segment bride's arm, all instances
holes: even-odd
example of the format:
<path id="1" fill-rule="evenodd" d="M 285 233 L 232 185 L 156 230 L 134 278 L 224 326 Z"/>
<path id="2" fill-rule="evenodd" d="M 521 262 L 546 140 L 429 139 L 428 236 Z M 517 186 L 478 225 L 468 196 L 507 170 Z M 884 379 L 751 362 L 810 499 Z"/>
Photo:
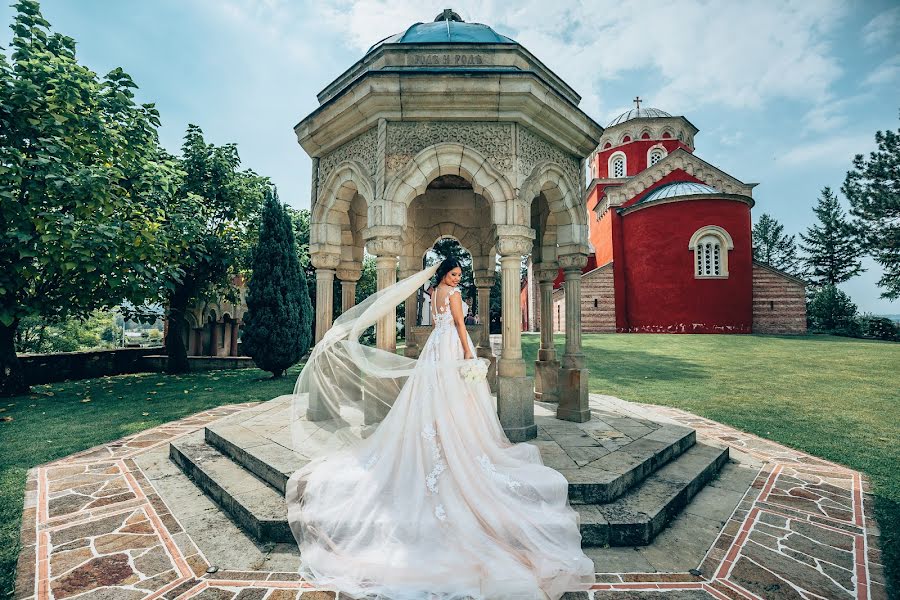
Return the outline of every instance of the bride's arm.
<path id="1" fill-rule="evenodd" d="M 468 359 L 475 358 L 468 347 L 468 338 L 467 331 L 465 327 L 463 312 L 461 295 L 458 293 L 451 293 L 449 302 L 451 314 L 457 329 L 459 338 L 464 352 L 464 358 Z"/>

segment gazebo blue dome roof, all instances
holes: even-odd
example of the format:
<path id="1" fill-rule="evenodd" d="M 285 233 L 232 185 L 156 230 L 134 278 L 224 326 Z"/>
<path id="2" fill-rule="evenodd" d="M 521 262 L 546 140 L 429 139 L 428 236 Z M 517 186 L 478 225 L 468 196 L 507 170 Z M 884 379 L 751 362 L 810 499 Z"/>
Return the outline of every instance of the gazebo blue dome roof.
<path id="1" fill-rule="evenodd" d="M 514 40 L 500 34 L 485 24 L 464 22 L 457 14 L 451 11 L 445 11 L 430 23 L 415 23 L 403 32 L 392 35 L 376 43 L 368 50 L 367 54 L 384 44 L 454 43 L 481 44 L 516 44 Z"/>
<path id="2" fill-rule="evenodd" d="M 611 121 L 606 127 L 611 127 L 636 118 L 647 118 L 672 117 L 672 115 L 659 109 L 650 107 L 646 108 L 635 108 L 623 113 Z"/>
<path id="3" fill-rule="evenodd" d="M 638 202 L 643 203 L 661 199 L 692 195 L 716 195 L 720 194 L 719 190 L 709 185 L 690 182 L 674 182 L 655 189 Z"/>

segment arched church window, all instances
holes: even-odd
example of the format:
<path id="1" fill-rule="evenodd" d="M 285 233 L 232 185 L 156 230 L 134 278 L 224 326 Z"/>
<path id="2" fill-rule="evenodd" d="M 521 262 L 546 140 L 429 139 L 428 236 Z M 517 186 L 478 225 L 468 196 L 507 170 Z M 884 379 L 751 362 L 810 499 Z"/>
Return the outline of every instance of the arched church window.
<path id="1" fill-rule="evenodd" d="M 613 178 L 622 178 L 626 176 L 626 158 L 624 154 L 620 152 L 615 154 L 610 157 L 609 168 L 609 176 Z"/>
<path id="2" fill-rule="evenodd" d="M 659 162 L 666 156 L 666 152 L 663 148 L 655 147 L 650 150 L 648 154 L 648 166 L 652 166 Z"/>
<path id="3" fill-rule="evenodd" d="M 733 249 L 733 242 L 730 235 L 723 228 L 716 226 L 707 226 L 695 232 L 691 239 L 689 247 L 694 253 L 695 278 L 728 278 L 728 250 Z"/>

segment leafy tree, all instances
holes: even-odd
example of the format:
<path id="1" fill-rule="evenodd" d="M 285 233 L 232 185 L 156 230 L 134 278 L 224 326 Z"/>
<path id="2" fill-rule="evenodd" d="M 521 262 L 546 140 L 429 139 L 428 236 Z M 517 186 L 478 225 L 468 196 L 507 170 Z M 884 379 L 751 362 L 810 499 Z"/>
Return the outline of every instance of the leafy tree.
<path id="1" fill-rule="evenodd" d="M 896 300 L 900 297 L 900 129 L 896 131 L 876 132 L 877 151 L 870 153 L 868 161 L 860 154 L 854 158 L 853 167 L 847 174 L 842 190 L 851 203 L 850 213 L 855 217 L 854 226 L 864 251 L 870 254 L 883 269 L 884 273 L 877 284 L 884 289 L 880 297 Z"/>
<path id="2" fill-rule="evenodd" d="M 818 223 L 808 228 L 805 234 L 800 234 L 802 241 L 801 247 L 806 254 L 803 261 L 807 269 L 807 276 L 813 284 L 819 286 L 830 285 L 834 286 L 847 280 L 863 271 L 860 260 L 861 250 L 850 225 L 847 221 L 836 197 L 829 187 L 824 187 L 820 198 L 813 210 L 818 218 Z"/>
<path id="3" fill-rule="evenodd" d="M 817 331 L 830 332 L 845 335 L 858 335 L 859 326 L 856 320 L 857 308 L 848 295 L 833 284 L 826 284 L 819 289 L 813 291 L 807 305 L 807 321 L 810 328 Z"/>
<path id="4" fill-rule="evenodd" d="M 257 245 L 253 253 L 253 268 L 248 287 L 247 303 L 248 308 L 242 340 L 245 353 L 252 357 L 259 368 L 273 373 L 273 378 L 281 377 L 287 369 L 298 361 L 309 348 L 311 341 L 313 312 L 303 271 L 298 258 L 291 219 L 274 194 L 268 193 L 264 207 Z"/>
<path id="5" fill-rule="evenodd" d="M 54 324 L 90 315 L 94 310 L 111 307 L 128 298 L 139 303 L 154 292 L 150 284 L 161 274 L 171 270 L 166 261 L 179 243 L 160 235 L 163 208 L 173 194 L 178 174 L 177 165 L 158 145 L 159 114 L 152 104 L 135 105 L 133 90 L 137 85 L 118 67 L 102 78 L 76 60 L 74 39 L 51 31 L 35 0 L 19 0 L 15 5 L 11 61 L 0 53 L 0 265 L 0 397 L 28 391 L 14 348 L 18 325 L 28 319 Z"/>
<path id="6" fill-rule="evenodd" d="M 775 219 L 764 212 L 752 230 L 752 250 L 754 259 L 791 274 L 797 272 L 799 259 L 794 236 L 784 234 L 784 227 Z"/>
<path id="7" fill-rule="evenodd" d="M 865 313 L 858 319 L 862 336 L 889 341 L 900 341 L 900 328 L 891 318 L 877 316 L 870 313 Z"/>
<path id="8" fill-rule="evenodd" d="M 180 165 L 185 174 L 174 201 L 167 212 L 167 235 L 184 241 L 185 248 L 173 262 L 180 274 L 166 277 L 160 281 L 169 325 L 165 342 L 168 358 L 167 370 L 172 373 L 185 372 L 188 368 L 187 352 L 183 335 L 186 328 L 186 313 L 192 303 L 211 297 L 233 297 L 236 291 L 232 283 L 236 275 L 246 272 L 249 266 L 250 250 L 255 240 L 260 210 L 265 193 L 269 188 L 268 180 L 250 170 L 239 171 L 240 159 L 235 144 L 216 145 L 205 142 L 201 128 L 189 124 L 182 148 Z"/>
<path id="9" fill-rule="evenodd" d="M 42 353 L 69 352 L 116 347 L 122 330 L 116 330 L 113 313 L 105 311 L 96 311 L 81 318 L 71 318 L 59 323 L 48 323 L 35 314 L 22 319 L 16 333 L 16 351 L 22 353 Z"/>

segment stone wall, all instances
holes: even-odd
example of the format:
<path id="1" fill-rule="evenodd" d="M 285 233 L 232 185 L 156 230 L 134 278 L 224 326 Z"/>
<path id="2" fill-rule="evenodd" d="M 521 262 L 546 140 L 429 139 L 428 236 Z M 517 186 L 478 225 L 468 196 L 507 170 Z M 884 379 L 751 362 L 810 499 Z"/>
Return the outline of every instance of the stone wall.
<path id="1" fill-rule="evenodd" d="M 25 373 L 26 381 L 30 386 L 67 380 L 76 380 L 131 373 L 144 372 L 148 369 L 143 357 L 154 354 L 159 354 L 162 349 L 158 346 L 149 348 L 130 348 L 46 354 L 22 354 L 18 356 Z"/>
<path id="2" fill-rule="evenodd" d="M 608 263 L 583 275 L 581 284 L 582 298 L 582 332 L 587 333 L 616 333 L 615 296 L 614 292 L 613 263 Z"/>
<path id="3" fill-rule="evenodd" d="M 754 261 L 753 266 L 753 320 L 752 329 L 753 333 L 774 334 L 803 334 L 807 332 L 806 321 L 805 286 L 801 280 Z"/>

